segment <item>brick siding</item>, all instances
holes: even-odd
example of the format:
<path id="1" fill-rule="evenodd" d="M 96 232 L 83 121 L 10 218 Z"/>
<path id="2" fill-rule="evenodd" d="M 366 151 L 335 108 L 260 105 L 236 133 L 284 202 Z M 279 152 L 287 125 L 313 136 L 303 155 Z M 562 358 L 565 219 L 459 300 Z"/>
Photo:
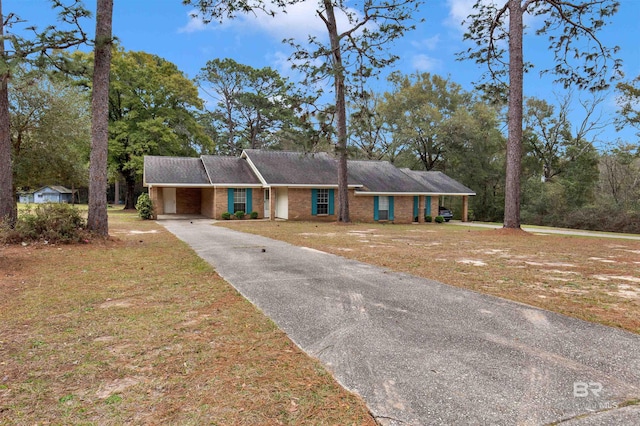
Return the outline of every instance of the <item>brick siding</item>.
<path id="1" fill-rule="evenodd" d="M 176 214 L 201 214 L 201 188 L 176 188 Z"/>

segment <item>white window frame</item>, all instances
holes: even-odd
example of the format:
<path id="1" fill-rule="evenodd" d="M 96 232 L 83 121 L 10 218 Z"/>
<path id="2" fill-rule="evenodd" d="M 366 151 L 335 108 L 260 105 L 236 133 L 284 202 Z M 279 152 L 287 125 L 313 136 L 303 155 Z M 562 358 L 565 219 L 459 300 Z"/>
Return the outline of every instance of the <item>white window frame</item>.
<path id="1" fill-rule="evenodd" d="M 378 199 L 378 220 L 389 220 L 389 197 L 387 196 L 379 196 Z"/>
<path id="2" fill-rule="evenodd" d="M 239 189 L 234 189 L 233 193 L 234 203 L 234 213 L 238 211 L 244 211 L 246 214 L 246 204 L 247 198 L 246 189 L 244 188 L 237 188 Z M 242 209 L 238 207 L 243 206 Z"/>
<path id="3" fill-rule="evenodd" d="M 318 215 L 329 215 L 329 189 L 324 189 L 317 189 L 316 209 Z"/>

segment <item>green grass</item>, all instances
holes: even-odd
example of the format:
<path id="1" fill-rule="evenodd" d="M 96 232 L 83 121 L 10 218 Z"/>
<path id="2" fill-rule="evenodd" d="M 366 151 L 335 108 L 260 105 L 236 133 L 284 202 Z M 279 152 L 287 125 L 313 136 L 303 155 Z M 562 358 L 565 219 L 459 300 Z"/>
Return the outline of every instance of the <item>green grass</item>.
<path id="1" fill-rule="evenodd" d="M 0 288 L 0 360 L 2 373 L 0 391 L 0 424 L 303 424 L 375 424 L 363 402 L 339 386 L 316 361 L 305 355 L 269 320 L 225 282 L 187 246 L 154 222 L 140 220 L 131 212 L 110 211 L 110 240 L 81 245 L 39 245 L 0 247 L 0 269 L 4 272 Z"/>

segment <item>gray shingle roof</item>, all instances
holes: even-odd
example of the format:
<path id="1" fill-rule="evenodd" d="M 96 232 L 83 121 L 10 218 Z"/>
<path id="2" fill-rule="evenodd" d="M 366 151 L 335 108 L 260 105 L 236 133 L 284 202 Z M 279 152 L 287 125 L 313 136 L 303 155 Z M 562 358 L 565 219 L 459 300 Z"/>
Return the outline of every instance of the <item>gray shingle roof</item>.
<path id="1" fill-rule="evenodd" d="M 253 172 L 245 159 L 236 157 L 229 157 L 209 155 L 204 155 L 201 157 L 212 184 L 243 184 L 247 185 L 260 184 L 261 182 Z"/>
<path id="2" fill-rule="evenodd" d="M 72 190 L 60 185 L 51 185 L 48 187 L 60 193 L 66 194 L 70 194 L 73 192 Z"/>
<path id="3" fill-rule="evenodd" d="M 160 156 L 144 156 L 144 180 L 145 184 L 182 184 L 205 185 L 210 184 L 201 159 L 197 158 L 174 157 Z"/>
<path id="4" fill-rule="evenodd" d="M 474 191 L 439 171 L 418 171 L 402 168 L 401 171 L 402 172 L 419 182 L 427 188 L 429 188 L 427 192 L 431 192 L 437 194 L 450 194 L 471 195 L 475 195 Z"/>
<path id="5" fill-rule="evenodd" d="M 379 193 L 419 193 L 428 192 L 421 183 L 401 171 L 390 163 L 385 161 L 361 161 L 351 160 L 347 162 L 350 179 L 365 186 L 358 191 L 365 191 Z"/>
<path id="6" fill-rule="evenodd" d="M 338 178 L 337 161 L 327 153 L 309 153 L 277 151 L 266 151 L 249 149 L 244 152 L 258 170 L 268 185 L 338 185 Z"/>

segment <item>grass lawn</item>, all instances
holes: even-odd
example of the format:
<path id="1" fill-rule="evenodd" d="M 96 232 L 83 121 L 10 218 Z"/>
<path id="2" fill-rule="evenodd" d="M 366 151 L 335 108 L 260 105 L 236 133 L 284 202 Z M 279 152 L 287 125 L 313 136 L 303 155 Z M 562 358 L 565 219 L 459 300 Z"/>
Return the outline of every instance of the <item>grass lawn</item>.
<path id="1" fill-rule="evenodd" d="M 110 241 L 71 246 L 39 245 L 0 247 L 0 424 L 178 424 L 182 425 L 297 424 L 374 425 L 373 420 L 361 400 L 340 387 L 318 362 L 303 354 L 274 324 L 243 298 L 185 245 L 155 223 L 137 219 L 133 214 L 110 209 Z"/>
<path id="2" fill-rule="evenodd" d="M 448 284 L 521 302 L 586 320 L 622 328 L 640 334 L 640 241 L 557 235 L 540 235 L 528 232 L 472 228 L 451 224 L 390 225 L 370 224 L 339 225 L 332 223 L 241 221 L 222 221 L 218 225 L 253 233 L 328 252 L 394 270 L 436 280 Z"/>

